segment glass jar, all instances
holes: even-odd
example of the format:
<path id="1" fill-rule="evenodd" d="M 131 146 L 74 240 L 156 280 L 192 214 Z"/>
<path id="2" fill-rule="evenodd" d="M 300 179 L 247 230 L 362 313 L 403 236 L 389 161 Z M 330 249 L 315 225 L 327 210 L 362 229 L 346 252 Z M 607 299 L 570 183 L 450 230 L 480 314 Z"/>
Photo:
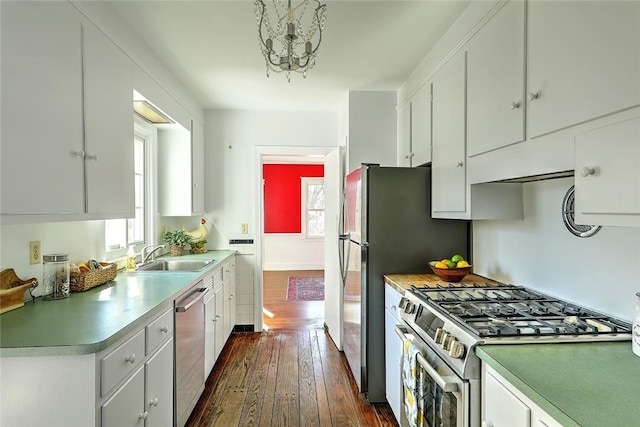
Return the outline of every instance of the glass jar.
<path id="1" fill-rule="evenodd" d="M 632 348 L 634 353 L 638 356 L 640 356 L 640 292 L 636 293 L 637 298 L 636 303 L 635 315 L 633 320 L 632 337 Z"/>
<path id="2" fill-rule="evenodd" d="M 44 298 L 49 300 L 67 298 L 70 294 L 70 263 L 68 254 L 50 254 L 48 255 L 43 255 L 43 268 Z"/>

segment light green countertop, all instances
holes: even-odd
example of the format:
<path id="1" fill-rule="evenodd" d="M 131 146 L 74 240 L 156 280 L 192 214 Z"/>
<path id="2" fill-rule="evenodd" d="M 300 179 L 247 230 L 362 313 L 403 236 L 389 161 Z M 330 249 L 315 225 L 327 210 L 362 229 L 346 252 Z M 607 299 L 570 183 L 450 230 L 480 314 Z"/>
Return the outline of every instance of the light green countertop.
<path id="1" fill-rule="evenodd" d="M 208 271 L 213 269 L 236 251 L 210 251 L 204 254 L 182 256 L 181 259 L 216 259 L 215 263 L 198 272 L 154 272 L 134 273 L 120 272 L 114 281 L 106 283 L 84 292 L 72 292 L 68 299 L 49 301 L 39 298 L 34 302 L 26 302 L 23 307 L 5 313 L 0 316 L 0 357 L 84 354 L 96 353 L 106 348 L 140 326 L 139 320 L 149 321 L 145 317 L 162 307 L 173 308 L 173 299 Z"/>
<path id="2" fill-rule="evenodd" d="M 632 352 L 630 341 L 619 342 L 546 344 L 489 345 L 476 347 L 476 352 L 480 358 L 565 427 L 573 426 L 588 427 L 627 427 L 640 425 L 640 358 Z"/>

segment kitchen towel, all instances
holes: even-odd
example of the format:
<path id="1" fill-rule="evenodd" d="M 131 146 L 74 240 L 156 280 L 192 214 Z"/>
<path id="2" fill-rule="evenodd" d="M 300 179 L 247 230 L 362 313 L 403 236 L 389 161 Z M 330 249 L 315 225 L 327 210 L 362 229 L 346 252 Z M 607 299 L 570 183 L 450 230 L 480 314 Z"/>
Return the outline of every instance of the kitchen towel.
<path id="1" fill-rule="evenodd" d="M 417 369 L 418 365 L 417 360 L 418 349 L 410 339 L 403 339 L 403 362 L 402 366 L 403 390 L 405 414 L 409 423 L 409 427 L 418 427 L 420 416 L 416 399 L 416 393 Z"/>

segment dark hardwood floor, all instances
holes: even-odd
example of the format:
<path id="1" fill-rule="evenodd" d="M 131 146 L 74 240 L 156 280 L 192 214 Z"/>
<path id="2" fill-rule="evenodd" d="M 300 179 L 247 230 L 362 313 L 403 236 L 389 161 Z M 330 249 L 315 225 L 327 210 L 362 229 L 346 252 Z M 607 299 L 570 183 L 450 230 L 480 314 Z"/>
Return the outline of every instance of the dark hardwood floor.
<path id="1" fill-rule="evenodd" d="M 307 306 L 285 300 L 286 279 L 291 275 L 312 275 L 307 272 L 276 272 L 285 279 L 279 302 L 275 301 L 269 306 L 270 318 L 269 329 L 261 332 L 233 334 L 226 344 L 205 386 L 205 390 L 187 423 L 187 427 L 276 426 L 386 426 L 398 426 L 388 404 L 369 404 L 358 391 L 343 353 L 339 352 L 322 326 L 324 309 L 319 301 Z M 264 305 L 268 306 L 266 278 Z"/>

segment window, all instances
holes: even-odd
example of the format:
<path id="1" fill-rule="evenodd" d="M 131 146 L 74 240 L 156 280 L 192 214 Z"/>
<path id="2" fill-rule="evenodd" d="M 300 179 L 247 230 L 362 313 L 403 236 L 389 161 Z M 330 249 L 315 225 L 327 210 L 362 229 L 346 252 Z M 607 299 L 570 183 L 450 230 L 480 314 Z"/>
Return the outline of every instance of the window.
<path id="1" fill-rule="evenodd" d="M 324 182 L 322 178 L 302 178 L 302 205 L 303 233 L 306 238 L 320 238 L 324 237 L 325 229 L 325 217 L 324 186 Z"/>
<path id="2" fill-rule="evenodd" d="M 132 245 L 136 246 L 145 244 L 145 165 L 146 139 L 142 134 L 136 133 L 133 143 L 134 149 L 135 218 L 126 219 L 117 219 L 105 221 L 105 239 L 106 251 L 114 257 L 124 254 L 123 250 Z"/>

